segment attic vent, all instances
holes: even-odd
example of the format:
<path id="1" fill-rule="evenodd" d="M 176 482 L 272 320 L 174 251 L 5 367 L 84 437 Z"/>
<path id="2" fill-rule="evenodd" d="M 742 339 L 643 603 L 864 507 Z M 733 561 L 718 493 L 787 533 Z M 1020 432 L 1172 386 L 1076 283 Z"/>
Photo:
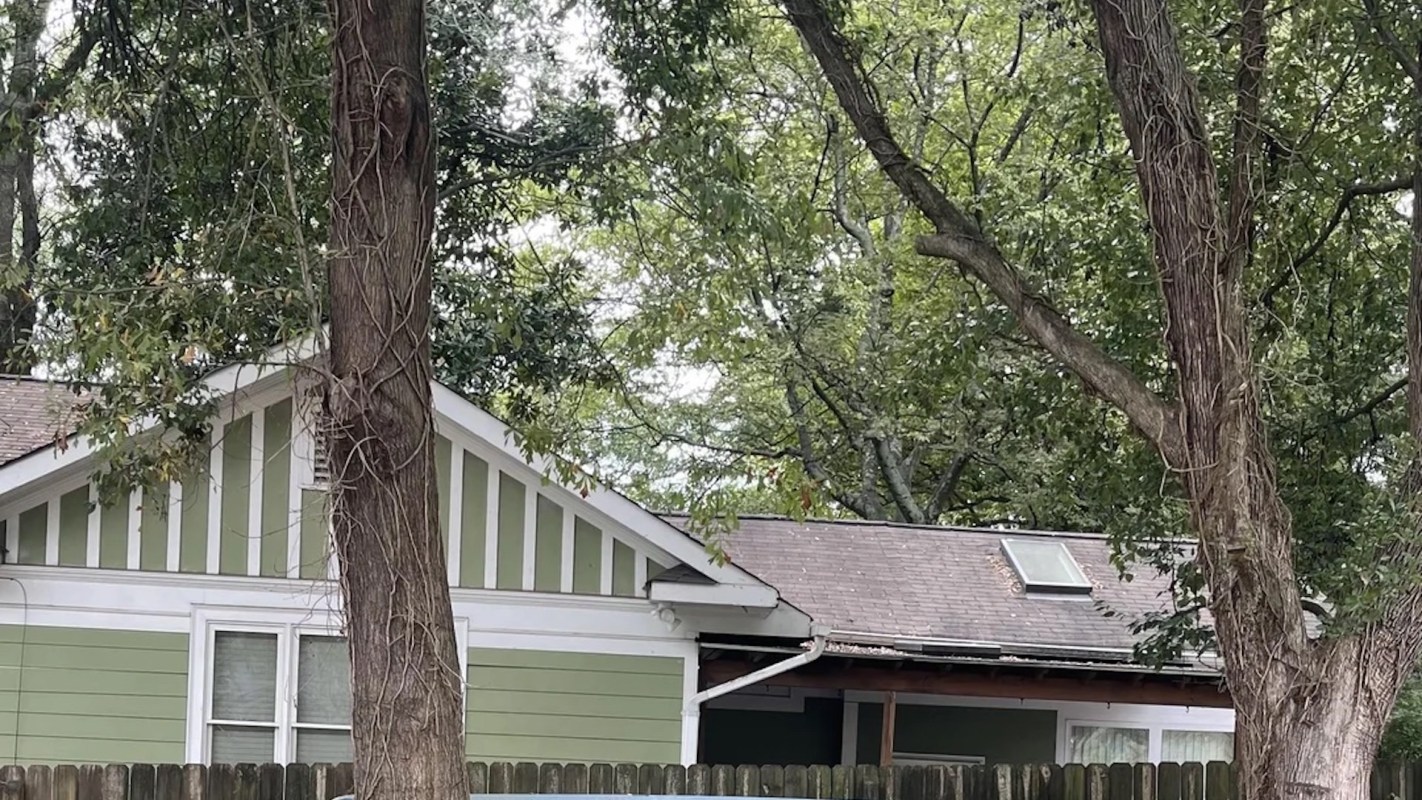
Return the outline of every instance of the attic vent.
<path id="1" fill-rule="evenodd" d="M 324 418 L 318 410 L 313 416 L 311 435 L 312 442 L 311 475 L 311 482 L 313 486 L 325 487 L 329 485 L 330 476 L 329 455 L 329 437 Z"/>
<path id="2" fill-rule="evenodd" d="M 1090 594 L 1092 586 L 1064 543 L 1056 541 L 1005 539 L 1001 544 L 1003 552 L 1028 592 L 1077 595 Z"/>

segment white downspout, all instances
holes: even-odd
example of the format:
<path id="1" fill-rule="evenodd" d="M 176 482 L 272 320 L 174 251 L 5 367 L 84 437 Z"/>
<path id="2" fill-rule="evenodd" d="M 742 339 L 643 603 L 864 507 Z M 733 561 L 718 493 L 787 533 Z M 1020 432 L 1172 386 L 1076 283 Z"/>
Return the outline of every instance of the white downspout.
<path id="1" fill-rule="evenodd" d="M 829 629 L 823 626 L 812 626 L 812 644 L 809 650 L 721 684 L 710 687 L 687 698 L 682 714 L 682 762 L 686 767 L 696 762 L 700 722 L 701 706 L 708 701 L 803 666 L 817 660 L 825 651 Z"/>

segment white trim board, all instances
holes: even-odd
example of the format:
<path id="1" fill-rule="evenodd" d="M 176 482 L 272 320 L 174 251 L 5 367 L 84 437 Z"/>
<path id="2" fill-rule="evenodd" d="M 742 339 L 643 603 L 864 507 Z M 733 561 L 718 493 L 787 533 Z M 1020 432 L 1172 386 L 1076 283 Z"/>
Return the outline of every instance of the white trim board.
<path id="1" fill-rule="evenodd" d="M 322 613 L 342 608 L 337 585 L 331 582 L 277 578 L 161 573 L 7 565 L 6 576 L 12 581 L 0 581 L 0 623 L 84 627 L 179 632 L 187 631 L 189 610 L 197 606 L 250 609 L 268 607 L 282 611 Z M 524 634 L 556 637 L 561 642 L 619 639 L 693 643 L 699 631 L 690 624 L 671 630 L 654 616 L 647 601 L 635 598 L 618 598 L 454 588 L 451 593 L 454 614 L 476 621 L 474 629 L 485 633 Z"/>

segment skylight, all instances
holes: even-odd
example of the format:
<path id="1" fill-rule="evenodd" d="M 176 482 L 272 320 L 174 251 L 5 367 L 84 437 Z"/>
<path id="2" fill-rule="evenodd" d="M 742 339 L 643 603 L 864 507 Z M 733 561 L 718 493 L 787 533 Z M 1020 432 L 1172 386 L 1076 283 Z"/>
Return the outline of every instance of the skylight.
<path id="1" fill-rule="evenodd" d="M 1069 594 L 1090 594 L 1092 586 L 1064 543 L 1057 541 L 1004 539 L 1001 544 L 1003 552 L 1026 589 L 1030 592 Z"/>

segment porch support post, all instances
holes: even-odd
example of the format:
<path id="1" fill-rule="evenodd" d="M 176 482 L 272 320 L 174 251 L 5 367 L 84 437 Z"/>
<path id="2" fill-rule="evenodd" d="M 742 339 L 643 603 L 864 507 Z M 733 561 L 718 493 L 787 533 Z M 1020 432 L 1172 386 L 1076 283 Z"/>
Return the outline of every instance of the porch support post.
<path id="1" fill-rule="evenodd" d="M 881 730 L 881 743 L 880 766 L 888 766 L 892 764 L 894 748 L 894 738 L 896 715 L 896 692 L 891 691 L 886 693 L 883 709 L 883 718 Z"/>

